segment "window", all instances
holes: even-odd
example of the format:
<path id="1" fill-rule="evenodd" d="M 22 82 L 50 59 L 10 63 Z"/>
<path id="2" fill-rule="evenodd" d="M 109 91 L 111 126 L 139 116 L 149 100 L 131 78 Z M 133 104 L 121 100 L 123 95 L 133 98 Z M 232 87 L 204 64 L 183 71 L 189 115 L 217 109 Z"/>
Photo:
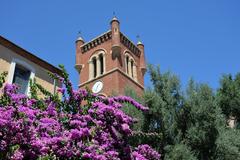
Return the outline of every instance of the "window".
<path id="1" fill-rule="evenodd" d="M 101 51 L 96 52 L 98 53 L 92 54 L 94 55 L 90 58 L 89 63 L 89 78 L 90 80 L 99 76 L 103 74 L 104 74 L 105 70 L 105 52 Z"/>
<path id="2" fill-rule="evenodd" d="M 100 74 L 103 74 L 104 70 L 104 68 L 103 55 L 101 54 L 99 55 L 100 65 Z"/>
<path id="3" fill-rule="evenodd" d="M 22 66 L 21 66 L 17 64 L 15 68 L 13 79 L 13 83 L 17 85 L 18 85 L 19 89 L 18 90 L 19 93 L 26 94 L 28 89 L 28 85 L 30 77 L 31 72 Z"/>
<path id="4" fill-rule="evenodd" d="M 130 73 L 132 78 L 133 76 L 134 78 L 134 74 L 133 71 L 134 73 L 134 69 L 133 66 L 134 68 L 134 63 L 132 59 L 131 61 L 131 73 Z"/>
<path id="5" fill-rule="evenodd" d="M 95 78 L 97 75 L 97 63 L 96 58 L 93 58 L 93 77 Z"/>
<path id="6" fill-rule="evenodd" d="M 18 92 L 24 94 L 28 94 L 29 92 L 29 80 L 34 78 L 35 74 L 35 71 L 33 67 L 27 63 L 21 60 L 17 59 L 13 59 L 10 66 L 9 74 L 8 79 L 8 83 L 12 84 L 13 83 L 18 85 L 19 87 L 19 88 Z"/>
<path id="7" fill-rule="evenodd" d="M 125 67 L 127 75 L 135 80 L 137 80 L 137 67 L 135 62 L 132 56 L 128 53 L 126 53 L 125 56 Z"/>
<path id="8" fill-rule="evenodd" d="M 129 73 L 129 64 L 128 66 L 129 62 L 129 58 L 130 57 L 126 56 L 126 70 L 128 75 Z"/>

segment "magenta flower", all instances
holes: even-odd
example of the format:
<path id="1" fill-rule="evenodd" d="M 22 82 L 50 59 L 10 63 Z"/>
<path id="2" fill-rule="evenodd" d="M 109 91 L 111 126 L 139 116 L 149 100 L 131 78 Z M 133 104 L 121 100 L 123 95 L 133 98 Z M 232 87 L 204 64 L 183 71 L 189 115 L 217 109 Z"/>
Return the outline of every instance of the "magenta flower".
<path id="1" fill-rule="evenodd" d="M 122 129 L 125 134 L 131 134 L 131 130 L 128 124 L 125 123 L 121 125 Z"/>
<path id="2" fill-rule="evenodd" d="M 66 93 L 65 92 L 65 89 L 63 88 L 58 88 L 57 91 L 62 94 Z"/>
<path id="3" fill-rule="evenodd" d="M 135 101 L 131 98 L 124 96 L 113 97 L 109 98 L 103 97 L 98 97 L 97 95 L 89 93 L 85 90 L 72 90 L 72 84 L 67 80 L 55 75 L 55 77 L 66 84 L 65 88 L 59 88 L 58 92 L 69 95 L 64 96 L 63 100 L 50 95 L 44 99 L 31 99 L 22 94 L 18 94 L 16 85 L 6 84 L 3 90 L 3 94 L 5 101 L 0 104 L 0 150 L 2 159 L 12 159 L 16 160 L 27 159 L 41 159 L 39 157 L 53 159 L 67 159 L 120 160 L 124 159 L 135 160 L 143 160 L 147 159 L 156 160 L 160 160 L 160 155 L 148 145 L 141 145 L 134 149 L 130 146 L 128 141 L 132 131 L 130 127 L 134 122 L 133 118 L 125 114 L 121 109 L 123 103 L 130 103 L 138 109 L 146 112 L 148 108 Z M 81 104 L 82 101 L 86 103 Z"/>

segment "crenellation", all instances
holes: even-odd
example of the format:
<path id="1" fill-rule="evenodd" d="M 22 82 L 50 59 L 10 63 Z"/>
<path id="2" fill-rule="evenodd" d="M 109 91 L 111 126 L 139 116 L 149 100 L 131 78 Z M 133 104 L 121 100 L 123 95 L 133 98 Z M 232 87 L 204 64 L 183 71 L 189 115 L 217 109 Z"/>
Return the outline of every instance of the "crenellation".
<path id="1" fill-rule="evenodd" d="M 111 39 L 111 32 L 109 31 L 105 33 L 90 41 L 86 43 L 81 46 L 83 53 L 87 52 L 89 50 L 98 46 L 99 45 L 100 45 L 105 42 Z"/>

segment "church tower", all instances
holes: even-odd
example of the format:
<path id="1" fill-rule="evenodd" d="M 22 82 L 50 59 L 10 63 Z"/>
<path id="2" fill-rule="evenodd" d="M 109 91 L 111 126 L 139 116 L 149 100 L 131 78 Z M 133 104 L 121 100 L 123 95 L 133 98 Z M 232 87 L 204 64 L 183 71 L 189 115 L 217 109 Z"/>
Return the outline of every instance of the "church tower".
<path id="1" fill-rule="evenodd" d="M 110 30 L 102 34 L 88 42 L 85 42 L 80 36 L 76 41 L 76 62 L 75 67 L 79 74 L 79 88 L 83 88 L 88 87 L 94 93 L 106 96 L 110 96 L 114 94 L 120 95 L 124 95 L 125 89 L 127 88 L 131 88 L 136 91 L 137 95 L 142 95 L 144 90 L 144 75 L 146 71 L 146 68 L 144 52 L 144 46 L 139 40 L 136 45 L 126 37 L 120 30 L 120 23 L 115 16 L 110 23 Z"/>

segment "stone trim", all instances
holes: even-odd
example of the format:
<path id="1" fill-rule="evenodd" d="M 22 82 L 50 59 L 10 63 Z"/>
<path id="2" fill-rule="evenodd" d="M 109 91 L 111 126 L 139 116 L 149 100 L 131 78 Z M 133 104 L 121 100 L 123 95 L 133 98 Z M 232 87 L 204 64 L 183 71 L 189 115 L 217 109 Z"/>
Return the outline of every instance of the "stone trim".
<path id="1" fill-rule="evenodd" d="M 112 38 L 112 34 L 111 30 L 110 30 L 106 32 L 97 37 L 86 43 L 81 46 L 81 50 L 83 54 L 84 53 L 93 48 L 94 48 L 99 45 L 111 39 Z"/>
<path id="2" fill-rule="evenodd" d="M 97 52 L 96 50 L 90 58 L 88 62 L 89 66 L 89 80 L 92 79 L 93 79 L 100 76 L 100 75 L 104 74 L 106 70 L 106 52 L 103 50 L 97 50 Z M 96 59 L 96 77 L 94 77 L 94 70 L 93 59 Z M 103 61 L 101 64 L 100 58 L 100 55 L 102 55 Z M 101 74 L 101 67 L 103 67 L 103 73 Z M 103 66 L 101 66 L 102 63 Z"/>
<path id="3" fill-rule="evenodd" d="M 137 80 L 137 64 L 135 60 L 130 54 L 128 51 L 126 51 L 124 52 L 125 66 L 126 74 L 130 77 L 134 79 L 136 82 Z M 128 63 L 127 60 L 127 56 L 128 58 Z"/>
<path id="4" fill-rule="evenodd" d="M 119 72 L 130 80 L 135 84 L 141 88 L 142 89 L 144 89 L 144 86 L 137 82 L 133 79 L 130 77 L 129 79 L 129 75 L 128 75 L 124 72 L 118 68 L 115 68 L 111 70 L 107 72 L 106 72 L 98 77 L 94 79 L 92 79 L 78 85 L 78 87 L 81 87 L 87 84 L 95 81 L 100 79 L 101 78 L 102 78 L 116 71 L 118 71 Z"/>
<path id="5" fill-rule="evenodd" d="M 84 53 L 109 40 L 112 39 L 112 31 L 110 30 L 93 39 L 88 42 L 83 44 L 81 47 L 81 52 Z M 141 52 L 137 46 L 131 41 L 122 33 L 120 31 L 120 40 L 123 45 L 129 49 L 132 53 L 138 57 L 140 57 L 141 53 Z"/>

